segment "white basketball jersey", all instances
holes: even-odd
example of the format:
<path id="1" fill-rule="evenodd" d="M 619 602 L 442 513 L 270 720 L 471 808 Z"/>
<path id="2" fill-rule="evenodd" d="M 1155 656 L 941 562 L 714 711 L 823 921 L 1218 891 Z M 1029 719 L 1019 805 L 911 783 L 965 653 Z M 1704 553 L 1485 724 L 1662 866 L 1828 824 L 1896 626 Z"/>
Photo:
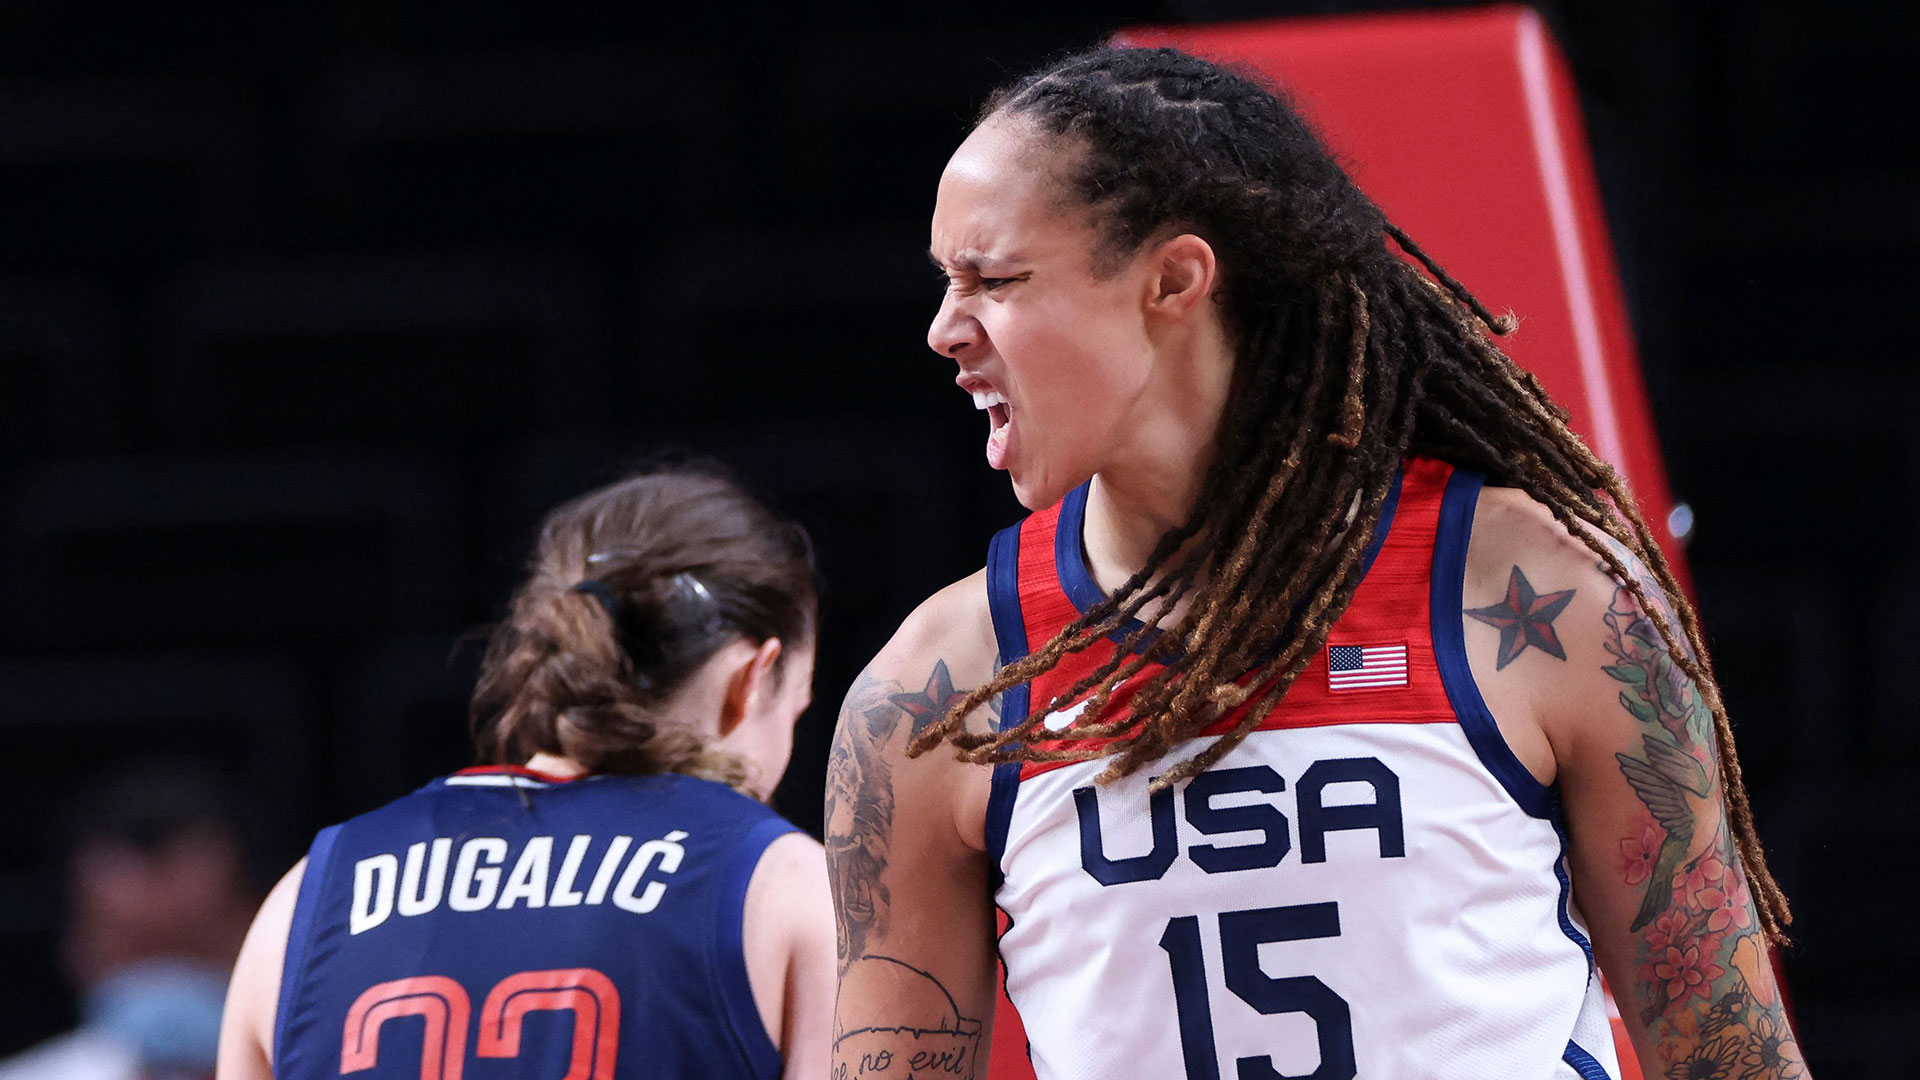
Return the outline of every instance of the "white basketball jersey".
<path id="1" fill-rule="evenodd" d="M 1146 1077 L 1172 1080 L 1618 1078 L 1613 1039 L 1585 928 L 1571 901 L 1556 798 L 1513 757 L 1475 688 L 1462 647 L 1460 583 L 1480 479 L 1436 461 L 1408 461 L 1366 555 L 1365 576 L 1349 609 L 1283 700 L 1236 750 L 1196 778 L 1150 794 L 1150 779 L 1201 748 L 1196 742 L 1105 788 L 1093 783 L 1105 762 L 1008 764 L 995 769 L 987 835 L 1002 879 L 995 899 L 1010 923 L 1000 941 L 1008 996 L 1025 1026 L 1033 1067 L 1041 1080 Z M 995 538 L 988 562 L 993 616 L 1004 660 L 1015 660 L 1100 599 L 1081 552 L 1085 489 Z M 1047 702 L 1112 653 L 1107 645 L 1075 655 L 1004 703 L 1010 721 Z M 1152 670 L 1115 691 L 1108 715 L 1119 715 Z"/>

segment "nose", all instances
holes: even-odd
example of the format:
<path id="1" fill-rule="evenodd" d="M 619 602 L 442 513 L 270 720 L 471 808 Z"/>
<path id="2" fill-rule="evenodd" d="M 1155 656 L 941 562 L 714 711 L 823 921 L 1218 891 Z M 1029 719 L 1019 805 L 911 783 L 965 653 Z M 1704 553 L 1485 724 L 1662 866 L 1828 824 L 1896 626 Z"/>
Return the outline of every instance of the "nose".
<path id="1" fill-rule="evenodd" d="M 984 341 L 984 332 L 977 319 L 960 310 L 953 293 L 949 291 L 943 298 L 940 306 L 929 328 L 927 340 L 930 348 L 940 355 L 951 358 L 959 358 L 965 350 L 981 345 Z"/>

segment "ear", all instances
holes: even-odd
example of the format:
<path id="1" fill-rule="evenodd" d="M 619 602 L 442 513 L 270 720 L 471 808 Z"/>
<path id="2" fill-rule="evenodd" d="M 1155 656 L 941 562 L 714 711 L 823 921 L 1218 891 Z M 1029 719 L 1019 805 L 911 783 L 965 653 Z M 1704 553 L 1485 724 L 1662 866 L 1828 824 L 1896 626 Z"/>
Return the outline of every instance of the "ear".
<path id="1" fill-rule="evenodd" d="M 768 638 L 729 674 L 719 719 L 718 736 L 725 738 L 738 728 L 751 712 L 756 700 L 773 691 L 773 668 L 784 647 L 779 638 Z"/>
<path id="2" fill-rule="evenodd" d="M 1195 234 L 1182 233 L 1159 244 L 1150 256 L 1150 291 L 1147 304 L 1152 313 L 1174 320 L 1184 319 L 1210 298 L 1217 284 L 1218 270 L 1216 255 L 1210 243 Z"/>

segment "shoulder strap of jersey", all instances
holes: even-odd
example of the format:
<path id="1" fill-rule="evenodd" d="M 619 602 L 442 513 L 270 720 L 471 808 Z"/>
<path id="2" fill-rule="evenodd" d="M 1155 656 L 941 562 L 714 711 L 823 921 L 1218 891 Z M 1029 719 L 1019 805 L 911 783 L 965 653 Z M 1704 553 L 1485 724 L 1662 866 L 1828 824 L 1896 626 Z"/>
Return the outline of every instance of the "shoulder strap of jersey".
<path id="1" fill-rule="evenodd" d="M 987 575 L 990 609 L 1002 666 L 1025 657 L 1033 645 L 1047 640 L 1080 613 L 1060 584 L 1055 551 L 1063 507 L 1077 497 L 1084 502 L 1086 490 L 1083 486 L 1058 503 L 996 533 L 989 544 Z M 1018 722 L 1027 715 L 1028 687 L 1023 684 L 1010 690 L 1001 703 L 1002 723 Z"/>
<path id="2" fill-rule="evenodd" d="M 1060 586 L 1055 568 L 1055 541 L 1062 505 L 1058 503 L 996 533 L 990 542 L 987 563 L 987 582 L 991 617 L 1001 666 L 1024 658 L 1035 640 L 1043 641 L 1078 613 Z M 997 890 L 1001 859 L 1021 770 L 1019 761 L 996 765 L 992 775 L 986 827 L 986 837 Z M 1003 726 L 1024 721 L 1029 710 L 1030 686 L 1024 682 L 1008 689 L 1001 698 L 1000 722 Z"/>

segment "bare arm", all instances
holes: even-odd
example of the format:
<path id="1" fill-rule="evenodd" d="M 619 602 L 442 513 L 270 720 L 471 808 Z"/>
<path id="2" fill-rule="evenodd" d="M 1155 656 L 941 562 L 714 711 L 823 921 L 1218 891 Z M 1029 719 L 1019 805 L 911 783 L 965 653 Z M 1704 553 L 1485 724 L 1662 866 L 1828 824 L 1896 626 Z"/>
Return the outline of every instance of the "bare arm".
<path id="1" fill-rule="evenodd" d="M 845 698 L 830 760 L 826 808 L 827 858 L 836 911 L 839 978 L 832 1053 L 834 1079 L 923 1075 L 963 1078 L 982 1076 L 994 1001 L 993 918 L 983 833 L 987 769 L 960 763 L 943 747 L 911 760 L 904 751 L 911 738 L 992 670 L 992 639 L 981 574 L 924 604 L 861 676 Z"/>
<path id="2" fill-rule="evenodd" d="M 1538 507 L 1510 507 L 1504 518 L 1483 499 L 1509 527 L 1489 532 L 1523 539 L 1506 551 L 1474 555 L 1481 572 L 1468 572 L 1468 648 L 1475 672 L 1497 713 L 1529 712 L 1547 737 L 1570 835 L 1570 863 L 1575 895 L 1647 1076 L 1707 1076 L 1767 1080 L 1807 1075 L 1775 981 L 1759 917 L 1731 841 L 1711 715 L 1697 686 L 1672 663 L 1662 638 L 1628 590 L 1607 575 L 1592 552 L 1548 521 L 1541 527 Z M 1515 594 L 1532 596 L 1532 614 L 1515 630 L 1475 615 L 1476 603 L 1509 608 Z M 1655 602 L 1662 594 L 1643 568 L 1632 563 Z"/>
<path id="3" fill-rule="evenodd" d="M 752 876 L 745 901 L 743 939 L 750 981 L 761 1017 L 784 1060 L 783 1080 L 812 1080 L 826 1075 L 836 977 L 833 950 L 833 927 L 823 848 L 809 837 L 796 833 L 781 837 L 768 846 Z"/>
<path id="4" fill-rule="evenodd" d="M 273 1036 L 285 953 L 293 912 L 306 866 L 304 857 L 280 880 L 266 898 L 243 943 L 228 990 L 219 1041 L 216 1080 L 271 1080 Z"/>

